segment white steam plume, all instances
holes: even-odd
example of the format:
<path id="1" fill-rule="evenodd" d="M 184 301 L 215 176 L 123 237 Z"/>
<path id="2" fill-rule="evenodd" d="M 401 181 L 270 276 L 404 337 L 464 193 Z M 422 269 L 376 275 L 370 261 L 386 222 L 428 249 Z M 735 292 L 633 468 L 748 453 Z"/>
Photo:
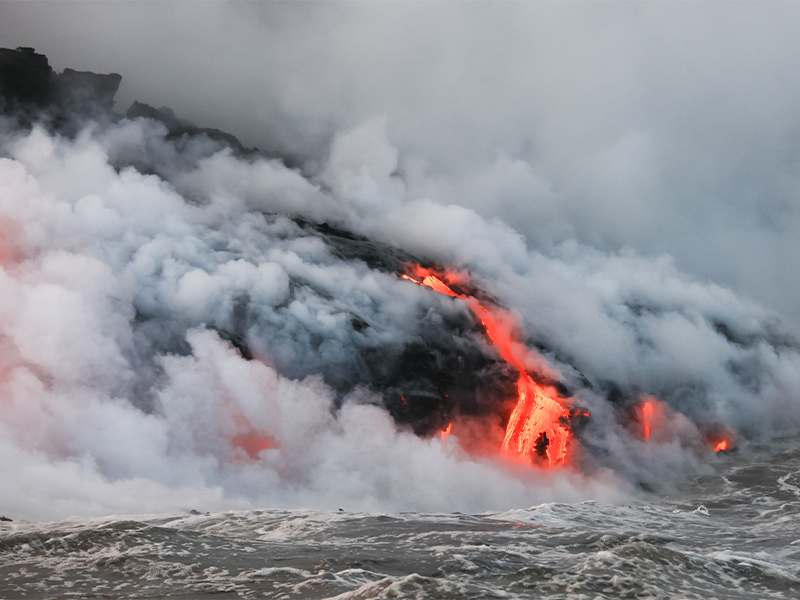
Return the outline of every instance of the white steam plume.
<path id="1" fill-rule="evenodd" d="M 499 220 L 488 220 L 468 208 L 416 196 L 396 170 L 400 152 L 388 141 L 383 120 L 373 119 L 334 136 L 327 161 L 316 178 L 307 178 L 273 160 L 240 158 L 204 139 L 168 140 L 164 127 L 143 118 L 88 129 L 71 141 L 37 128 L 21 133 L 6 125 L 0 167 L 0 221 L 4 247 L 0 275 L 0 456 L 3 511 L 33 517 L 265 505 L 382 510 L 481 510 L 591 497 L 613 499 L 629 491 L 631 482 L 666 486 L 703 469 L 710 452 L 697 446 L 705 426 L 722 425 L 747 438 L 797 431 L 800 421 L 800 353 L 769 313 L 725 289 L 682 275 L 667 257 L 651 260 L 630 252 L 609 254 L 570 241 L 546 254 L 528 249 L 522 236 Z M 359 385 L 359 357 L 416 342 L 444 319 L 468 319 L 464 304 L 337 254 L 296 218 L 342 226 L 426 258 L 469 270 L 478 283 L 519 314 L 531 338 L 594 417 L 582 436 L 584 474 L 513 468 L 498 461 L 466 454 L 453 439 L 421 438 L 393 422 L 378 395 Z M 631 403 L 640 394 L 655 394 L 671 407 L 661 423 L 668 435 L 642 454 L 643 443 L 611 402 L 613 388 Z M 258 359 L 247 361 L 223 336 L 243 338 Z M 159 175 L 144 173 L 129 165 L 158 163 Z"/>
<path id="2" fill-rule="evenodd" d="M 32 46 L 49 55 L 57 71 L 67 67 L 124 74 L 118 101 L 123 110 L 135 99 L 173 107 L 180 116 L 234 133 L 247 144 L 292 157 L 310 173 L 322 172 L 333 135 L 385 115 L 388 137 L 399 151 L 398 168 L 411 195 L 468 207 L 487 218 L 498 217 L 514 225 L 530 247 L 545 251 L 569 239 L 612 253 L 631 248 L 645 256 L 671 255 L 680 271 L 722 284 L 785 315 L 796 334 L 800 329 L 800 282 L 791 269 L 800 257 L 800 226 L 796 198 L 800 183 L 796 155 L 800 93 L 800 6 L 794 3 L 501 3 L 92 3 L 3 3 L 0 35 L 7 47 Z"/>

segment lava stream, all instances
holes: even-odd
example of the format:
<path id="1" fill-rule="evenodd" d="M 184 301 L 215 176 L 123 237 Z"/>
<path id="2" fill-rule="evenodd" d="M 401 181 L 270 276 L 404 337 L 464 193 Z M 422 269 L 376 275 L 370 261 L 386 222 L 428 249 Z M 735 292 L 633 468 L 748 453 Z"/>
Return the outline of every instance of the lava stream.
<path id="1" fill-rule="evenodd" d="M 441 431 L 441 438 L 443 442 L 448 438 L 452 431 L 453 424 L 451 421 L 444 430 Z"/>
<path id="2" fill-rule="evenodd" d="M 528 373 L 526 365 L 531 362 L 531 352 L 519 339 L 520 326 L 517 320 L 511 313 L 496 306 L 485 306 L 474 297 L 455 292 L 438 277 L 417 266 L 414 271 L 415 277 L 402 275 L 407 279 L 446 295 L 462 299 L 481 321 L 491 342 L 506 362 L 519 371 L 517 402 L 508 421 L 501 449 L 504 454 L 531 465 L 538 458 L 547 459 L 549 468 L 566 464 L 568 454 L 568 445 L 572 434 L 565 424 L 570 412 L 561 404 L 558 394 L 554 388 L 537 384 Z"/>
<path id="3" fill-rule="evenodd" d="M 649 442 L 650 435 L 651 431 L 651 422 L 654 411 L 654 404 L 650 401 L 648 401 L 643 404 L 642 410 L 644 422 L 644 427 L 645 439 Z"/>
<path id="4" fill-rule="evenodd" d="M 512 413 L 507 426 L 502 446 L 503 453 L 530 461 L 535 454 L 541 457 L 547 456 L 550 467 L 563 464 L 567 457 L 567 448 L 571 432 L 562 424 L 561 419 L 569 416 L 569 411 L 558 402 L 555 389 L 536 384 L 527 373 L 521 372 L 518 382 L 518 401 Z"/>

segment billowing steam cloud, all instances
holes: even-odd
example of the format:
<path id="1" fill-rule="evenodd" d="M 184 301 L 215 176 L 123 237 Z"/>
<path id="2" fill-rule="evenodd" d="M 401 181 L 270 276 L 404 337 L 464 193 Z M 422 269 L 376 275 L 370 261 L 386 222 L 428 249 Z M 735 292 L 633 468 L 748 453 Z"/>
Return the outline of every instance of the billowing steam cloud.
<path id="1" fill-rule="evenodd" d="M 388 138 L 399 151 L 399 170 L 411 196 L 470 207 L 486 218 L 498 217 L 515 226 L 530 247 L 549 252 L 551 246 L 572 239 L 611 253 L 630 247 L 647 256 L 670 254 L 681 271 L 725 285 L 788 316 L 796 334 L 800 331 L 800 281 L 785 270 L 800 259 L 796 107 L 800 102 L 800 41 L 797 36 L 800 8 L 793 3 L 703 3 L 604 3 L 593 6 L 569 3 L 352 3 L 272 2 L 147 4 L 134 2 L 96 3 L 62 1 L 54 3 L 6 2 L 0 22 L 0 39 L 5 47 L 31 46 L 48 55 L 57 71 L 68 67 L 125 75 L 117 100 L 123 111 L 135 100 L 172 107 L 183 118 L 232 132 L 246 144 L 292 158 L 308 172 L 318 173 L 325 166 L 331 137 L 377 116 L 385 115 Z"/>
<path id="2" fill-rule="evenodd" d="M 525 191 L 537 177 L 519 160 L 500 156 L 489 170 L 452 180 L 452 164 L 436 176 L 391 136 L 392 123 L 381 117 L 365 118 L 308 142 L 312 149 L 289 146 L 276 131 L 274 144 L 302 164 L 302 171 L 287 167 L 284 161 L 238 150 L 208 134 L 173 135 L 162 120 L 133 116 L 116 121 L 83 121 L 68 132 L 42 123 L 27 129 L 11 117 L 0 123 L 0 470 L 3 512 L 26 516 L 280 505 L 358 509 L 477 510 L 592 497 L 615 498 L 641 485 L 663 490 L 714 460 L 708 439 L 723 431 L 745 449 L 747 441 L 797 431 L 800 424 L 800 351 L 774 314 L 724 288 L 684 275 L 669 258 L 599 250 L 571 239 L 533 250 L 530 237 L 541 225 L 520 224 L 528 239 L 481 207 L 450 203 L 458 190 L 492 194 L 517 180 Z M 529 347 L 537 349 L 569 400 L 592 414 L 576 433 L 574 465 L 557 472 L 517 466 L 471 445 L 472 417 L 486 423 L 481 436 L 502 429 L 503 410 L 494 410 L 508 391 L 510 375 L 465 303 L 402 279 L 396 273 L 410 259 L 467 271 L 473 284 L 519 316 Z M 643 440 L 640 404 L 651 396 L 656 404 L 652 438 Z M 442 440 L 438 427 L 464 416 L 463 432 Z M 636 137 L 618 151 L 641 155 Z"/>
<path id="3" fill-rule="evenodd" d="M 273 160 L 242 161 L 205 140 L 185 143 L 165 140 L 166 129 L 154 122 L 136 119 L 67 139 L 37 129 L 7 137 L 8 158 L 0 159 L 5 254 L 2 275 L 2 398 L 4 503 L 17 514 L 159 510 L 197 505 L 212 507 L 243 506 L 247 502 L 357 508 L 462 508 L 525 503 L 550 497 L 577 498 L 588 484 L 567 482 L 573 475 L 554 476 L 545 493 L 525 482 L 532 474 L 513 474 L 489 460 L 470 460 L 454 444 L 420 438 L 394 424 L 378 396 L 358 384 L 370 381 L 358 372 L 364 349 L 380 354 L 389 369 L 403 347 L 425 339 L 424 331 L 444 319 L 466 320 L 466 309 L 396 277 L 335 256 L 323 241 L 277 210 L 317 218 L 357 213 L 363 200 L 328 193 Z M 441 207 L 471 225 L 473 237 L 502 256 L 509 231 L 461 209 Z M 375 143 L 373 125 L 341 137 L 327 175 L 345 182 L 355 177 L 346 155 L 350 142 Z M 368 227 L 383 228 L 400 214 L 436 217 L 432 204 L 381 207 L 379 195 Z M 117 171 L 114 163 L 155 158 L 168 180 L 127 167 Z M 392 185 L 388 173 L 362 164 L 359 177 L 366 188 Z M 263 362 L 245 360 L 224 336 L 245 340 Z M 397 232 L 421 250 L 429 233 Z M 207 156 L 185 169 L 180 160 L 195 152 Z M 443 242 L 456 255 L 469 240 Z M 524 259 L 525 249 L 517 239 L 511 246 Z M 319 377 L 325 373 L 343 397 Z"/>

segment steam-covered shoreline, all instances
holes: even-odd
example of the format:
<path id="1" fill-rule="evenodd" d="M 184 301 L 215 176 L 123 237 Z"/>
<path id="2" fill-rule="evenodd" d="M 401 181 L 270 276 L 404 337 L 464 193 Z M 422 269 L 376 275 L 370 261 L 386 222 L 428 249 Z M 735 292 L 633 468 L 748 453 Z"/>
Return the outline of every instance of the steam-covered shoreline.
<path id="1" fill-rule="evenodd" d="M 199 598 L 506 598 L 788 599 L 800 597 L 800 283 L 794 264 L 800 260 L 800 3 L 76 2 L 0 2 L 0 276 L 0 598 Z"/>
<path id="2" fill-rule="evenodd" d="M 225 133 L 184 123 L 162 108 L 96 120 L 72 101 L 56 106 L 59 117 L 17 121 L 15 106 L 3 121 L 0 209 L 2 252 L 0 323 L 0 395 L 3 399 L 0 463 L 6 482 L 2 511 L 11 516 L 40 518 L 167 510 L 199 505 L 215 510 L 261 506 L 349 507 L 355 510 L 506 510 L 548 501 L 619 500 L 639 489 L 667 493 L 689 478 L 712 471 L 716 460 L 708 432 L 728 430 L 744 454 L 749 442 L 795 433 L 800 425 L 800 352 L 772 314 L 726 289 L 682 275 L 670 259 L 603 252 L 572 242 L 546 253 L 531 250 L 509 225 L 460 206 L 412 195 L 398 169 L 398 150 L 387 140 L 384 121 L 374 118 L 333 138 L 326 165 L 313 177 L 233 143 Z M 411 259 L 469 273 L 475 284 L 519 317 L 528 347 L 537 350 L 571 401 L 592 415 L 575 437 L 575 465 L 555 473 L 510 463 L 485 447 L 504 428 L 515 374 L 494 350 L 475 316 L 464 303 L 401 279 L 398 269 Z M 639 405 L 650 396 L 660 402 L 652 439 L 644 439 Z M 437 432 L 449 421 L 472 423 L 444 441 Z"/>

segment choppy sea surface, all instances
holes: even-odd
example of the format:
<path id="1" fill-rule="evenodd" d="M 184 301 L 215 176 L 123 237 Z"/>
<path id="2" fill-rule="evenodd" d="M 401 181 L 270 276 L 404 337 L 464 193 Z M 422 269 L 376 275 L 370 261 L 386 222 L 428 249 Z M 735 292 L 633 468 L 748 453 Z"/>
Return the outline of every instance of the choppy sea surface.
<path id="1" fill-rule="evenodd" d="M 674 496 L 642 496 L 647 501 L 620 506 L 597 503 L 545 504 L 525 509 L 478 514 L 416 513 L 378 514 L 292 510 L 257 510 L 209 514 L 66 520 L 57 522 L 0 522 L 0 599 L 110 598 L 334 598 L 347 599 L 398 598 L 660 598 L 679 599 L 800 598 L 800 452 L 794 442 L 777 449 L 728 454 L 717 461 L 716 473 L 693 480 Z"/>

